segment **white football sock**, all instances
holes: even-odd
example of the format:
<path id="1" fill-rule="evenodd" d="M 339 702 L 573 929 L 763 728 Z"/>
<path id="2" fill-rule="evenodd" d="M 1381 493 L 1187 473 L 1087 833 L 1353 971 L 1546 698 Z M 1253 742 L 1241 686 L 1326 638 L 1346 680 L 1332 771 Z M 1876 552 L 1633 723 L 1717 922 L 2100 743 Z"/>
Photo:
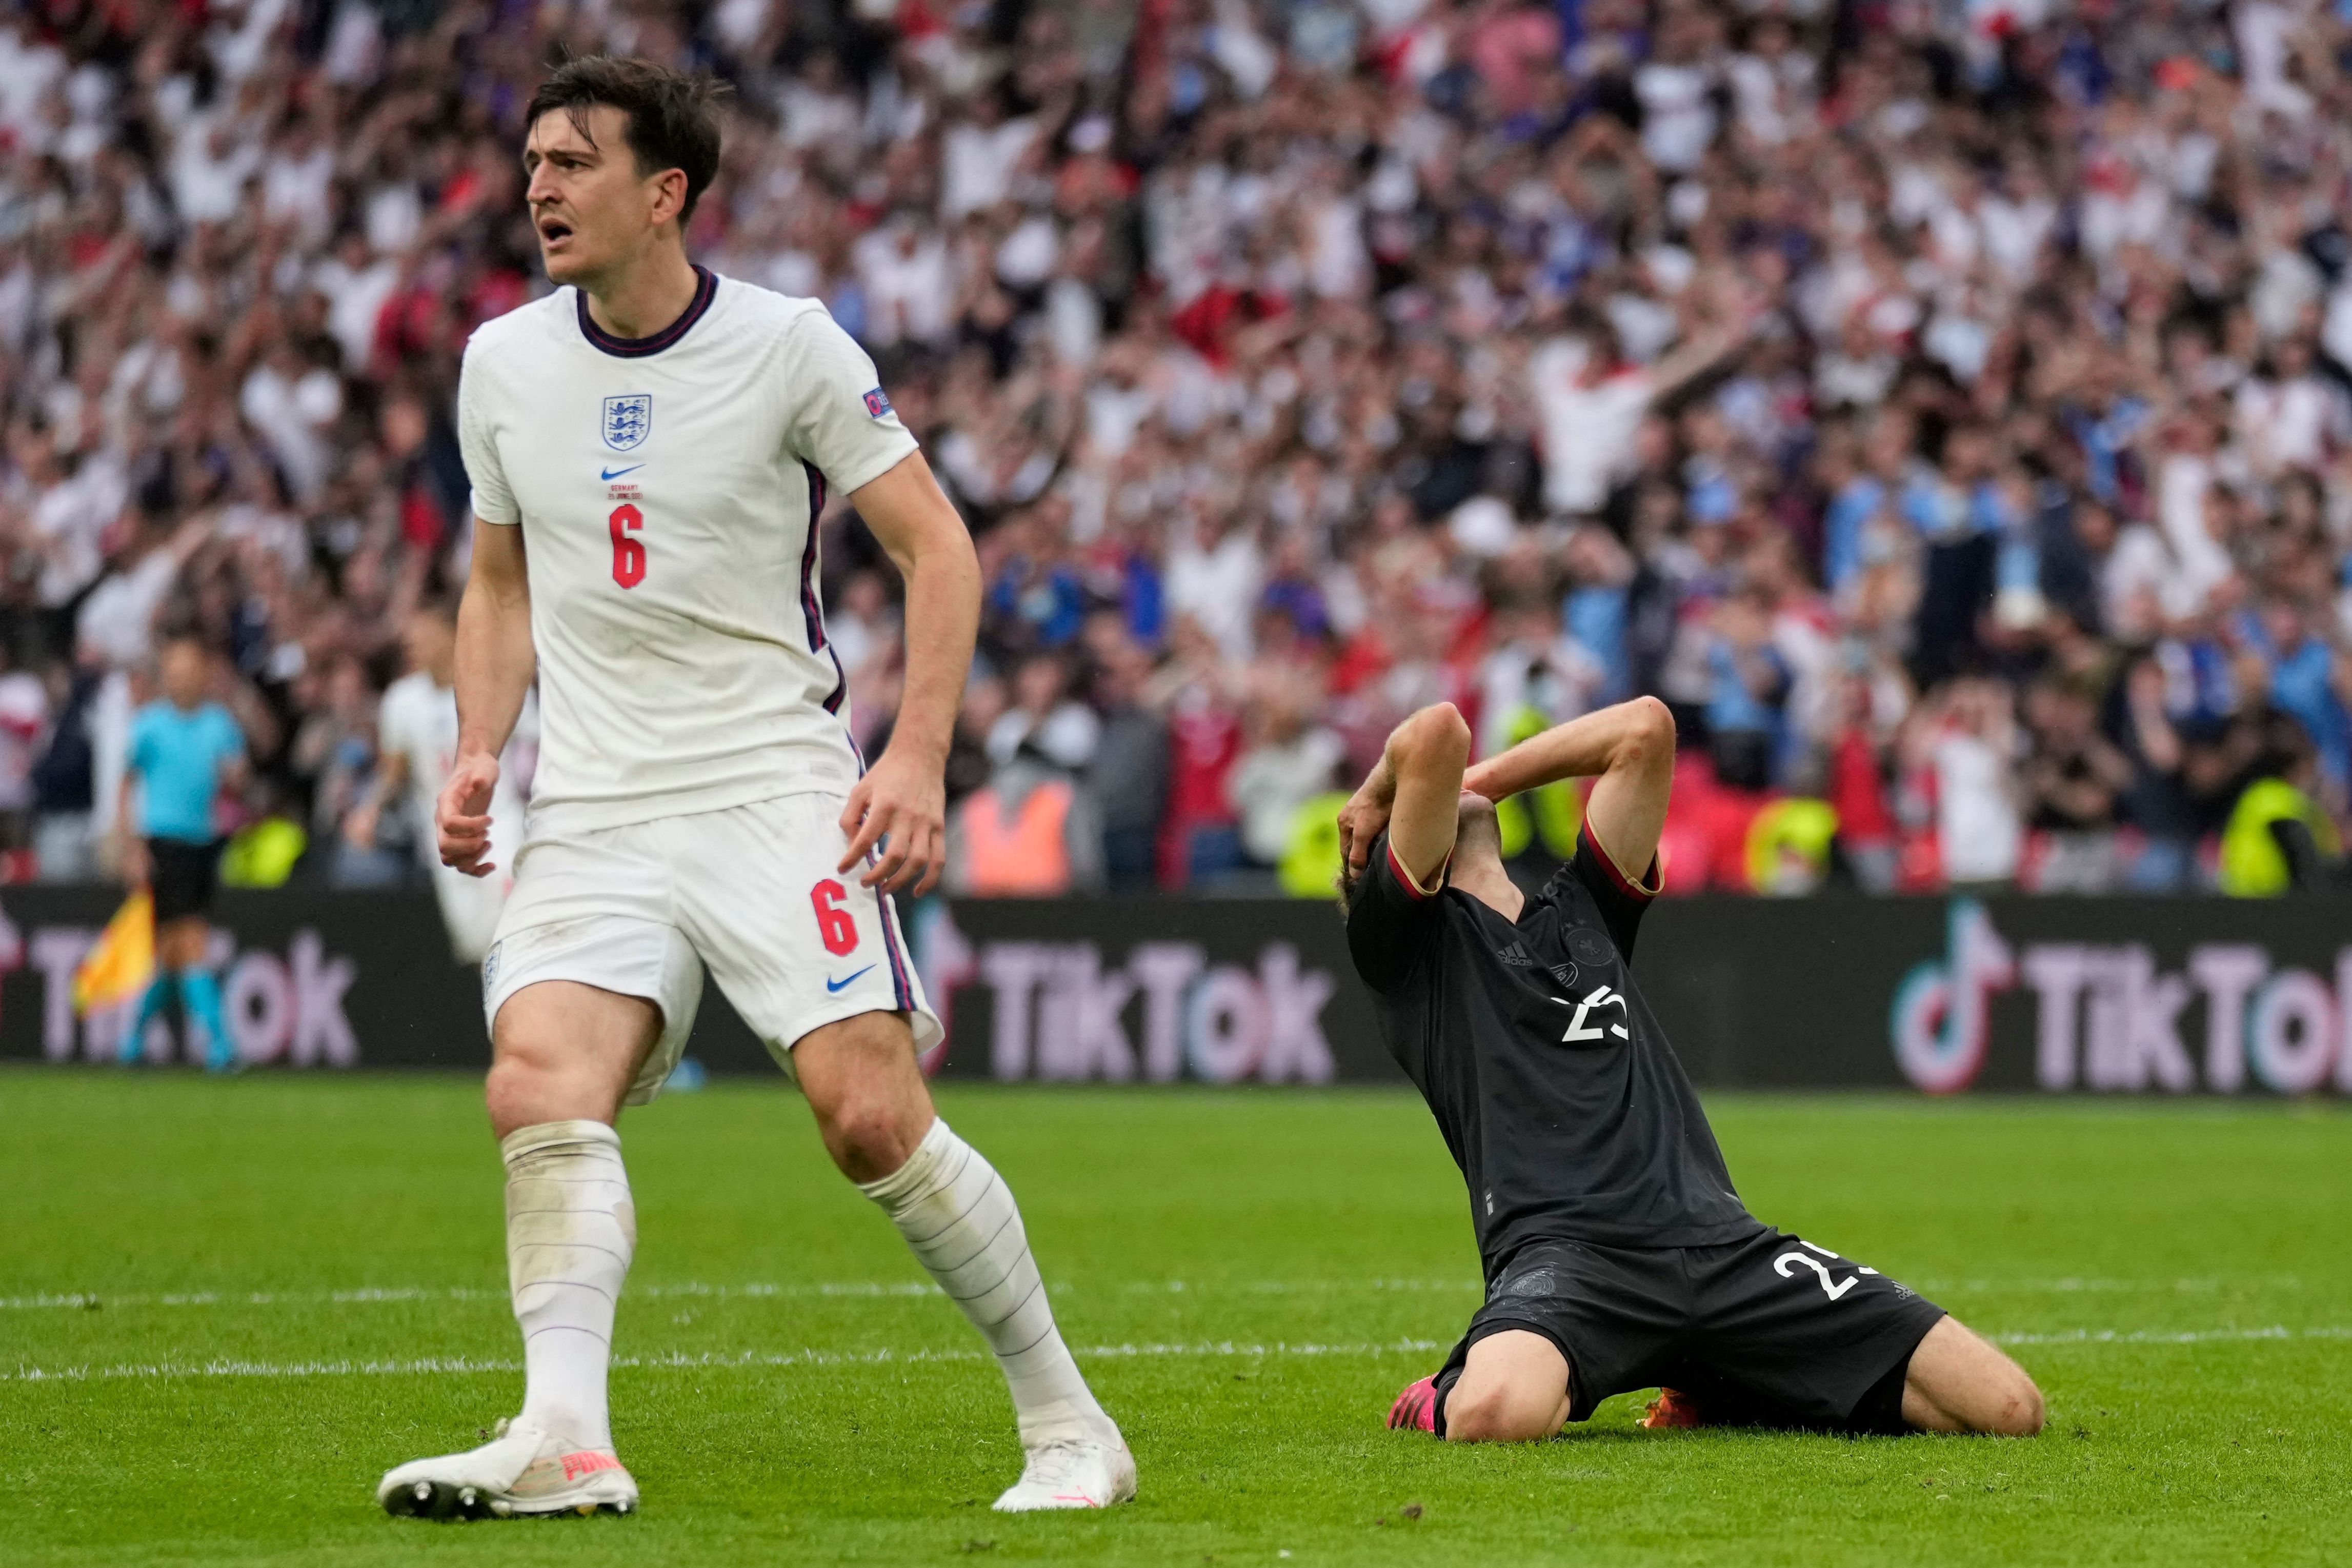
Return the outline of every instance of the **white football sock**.
<path id="1" fill-rule="evenodd" d="M 950 1131 L 943 1120 L 935 1120 L 917 1149 L 898 1170 L 859 1189 L 883 1207 L 943 1291 L 956 1300 L 996 1355 L 1012 1394 L 1024 1447 L 1077 1437 L 1116 1442 L 1118 1431 L 1096 1401 L 1057 1331 L 1012 1193 L 988 1162 Z"/>
<path id="2" fill-rule="evenodd" d="M 507 1170 L 507 1217 L 510 1283 L 515 1313 L 524 1336 L 527 1393 L 519 1420 L 586 1448 L 611 1448 L 606 1379 L 615 1308 L 633 1254 L 635 1234 L 634 1209 L 615 1130 L 599 1121 L 577 1119 L 521 1127 L 501 1142 Z"/>

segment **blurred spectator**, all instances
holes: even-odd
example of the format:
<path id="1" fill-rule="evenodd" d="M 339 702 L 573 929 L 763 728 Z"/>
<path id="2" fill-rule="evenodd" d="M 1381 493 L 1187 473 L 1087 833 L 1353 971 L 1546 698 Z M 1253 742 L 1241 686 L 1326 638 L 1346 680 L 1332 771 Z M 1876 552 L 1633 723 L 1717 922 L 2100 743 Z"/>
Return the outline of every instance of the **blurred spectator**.
<path id="1" fill-rule="evenodd" d="M 1227 797 L 1239 819 L 1241 844 L 1248 861 L 1261 868 L 1276 867 L 1289 847 L 1294 816 L 1303 802 L 1332 790 L 1347 749 L 1336 732 L 1310 722 L 1321 694 L 1311 685 L 1269 670 L 1255 683 L 1244 720 L 1245 745 L 1226 777 Z"/>
<path id="2" fill-rule="evenodd" d="M 985 784 L 963 798 L 950 814 L 945 891 L 951 896 L 1047 898 L 1104 890 L 1103 833 L 1091 797 L 1068 771 L 1024 741 Z"/>
<path id="3" fill-rule="evenodd" d="M 37 875 L 46 880 L 70 881 L 91 879 L 98 871 L 93 816 L 96 801 L 95 710 L 110 679 L 104 669 L 86 664 L 71 668 L 53 667 L 51 721 L 30 774 L 34 805 L 33 839 Z"/>
<path id="4" fill-rule="evenodd" d="M 2120 802 L 2123 819 L 2142 837 L 2138 857 L 2126 874 L 2130 885 L 2142 891 L 2170 891 L 2180 886 L 2187 877 L 2198 825 L 2183 778 L 2185 746 L 2167 710 L 2164 669 L 2155 658 L 2145 657 L 2131 661 L 2119 688 L 2120 711 L 2110 728 L 2132 773 Z"/>
<path id="5" fill-rule="evenodd" d="M 1101 815 L 1106 884 L 1116 892 L 1150 888 L 1156 879 L 1159 833 L 1169 792 L 1169 740 L 1166 723 L 1142 701 L 1152 667 L 1150 655 L 1113 626 L 1096 652 L 1100 668 L 1094 694 L 1103 714 L 1101 732 L 1086 776 L 1087 788 Z"/>
<path id="6" fill-rule="evenodd" d="M 1753 791 L 1769 786 L 1790 681 L 1788 666 L 1771 642 L 1769 623 L 1760 593 L 1745 587 L 1717 607 L 1706 642 L 1706 731 L 1717 780 L 1731 788 Z"/>
<path id="7" fill-rule="evenodd" d="M 2084 694 L 2058 682 L 2044 680 L 2026 693 L 2026 715 L 2032 747 L 2023 771 L 2027 826 L 2042 836 L 2042 857 L 2033 880 L 2039 891 L 2096 892 L 2112 891 L 2119 878 L 2118 847 L 2115 833 L 2122 795 L 2133 782 L 2134 769 L 2124 754 L 2097 731 L 2095 707 Z"/>
<path id="8" fill-rule="evenodd" d="M 8 667 L 5 649 L 0 649 L 0 866 L 7 881 L 26 880 L 31 868 L 24 862 L 31 845 L 36 792 L 33 770 L 38 744 L 48 724 L 49 694 L 38 678 L 26 671 Z"/>
<path id="9" fill-rule="evenodd" d="M 1068 663 L 1059 655 L 1037 654 L 1024 660 L 1013 673 L 1012 703 L 988 730 L 985 746 L 990 760 L 1000 769 L 1009 764 L 1025 744 L 1055 766 L 1073 773 L 1082 771 L 1093 757 L 1100 738 L 1101 721 L 1095 710 L 1068 692 Z"/>
<path id="10" fill-rule="evenodd" d="M 2005 685 L 1981 678 L 1954 681 L 1940 702 L 1923 707 L 1919 716 L 1933 803 L 1935 843 L 1942 877 L 1954 884 L 1978 886 L 2007 883 L 2015 878 L 2022 852 L 2022 827 L 2016 789 L 2017 733 L 2011 695 Z"/>
<path id="11" fill-rule="evenodd" d="M 366 804 L 368 782 L 375 766 L 375 697 L 358 661 L 346 656 L 334 659 L 324 671 L 322 702 L 304 718 L 294 736 L 288 762 L 295 775 L 306 784 L 311 805 L 310 837 L 335 847 L 330 879 L 338 886 L 370 887 L 398 881 L 406 864 L 399 855 L 340 833 L 346 815 Z"/>

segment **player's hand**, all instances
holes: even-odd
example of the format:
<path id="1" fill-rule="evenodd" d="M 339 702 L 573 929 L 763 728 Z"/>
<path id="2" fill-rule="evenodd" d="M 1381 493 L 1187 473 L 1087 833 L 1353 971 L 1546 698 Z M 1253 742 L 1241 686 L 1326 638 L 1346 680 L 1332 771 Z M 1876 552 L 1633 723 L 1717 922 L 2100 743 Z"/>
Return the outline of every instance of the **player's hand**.
<path id="1" fill-rule="evenodd" d="M 1394 784 L 1384 760 L 1342 808 L 1338 820 L 1343 855 L 1350 874 L 1360 872 L 1368 859 L 1371 845 L 1387 826 L 1393 807 Z"/>
<path id="2" fill-rule="evenodd" d="M 498 868 L 483 858 L 488 853 L 490 824 L 489 806 L 499 773 L 497 758 L 486 753 L 461 754 L 436 800 L 435 814 L 438 850 L 443 863 L 472 877 L 482 877 Z"/>
<path id="3" fill-rule="evenodd" d="M 851 789 L 839 825 L 850 841 L 836 868 L 845 875 L 879 843 L 882 853 L 860 879 L 861 885 L 885 891 L 908 890 L 919 897 L 937 884 L 945 858 L 945 803 L 943 777 L 939 767 L 920 764 L 893 749 L 887 752 Z"/>

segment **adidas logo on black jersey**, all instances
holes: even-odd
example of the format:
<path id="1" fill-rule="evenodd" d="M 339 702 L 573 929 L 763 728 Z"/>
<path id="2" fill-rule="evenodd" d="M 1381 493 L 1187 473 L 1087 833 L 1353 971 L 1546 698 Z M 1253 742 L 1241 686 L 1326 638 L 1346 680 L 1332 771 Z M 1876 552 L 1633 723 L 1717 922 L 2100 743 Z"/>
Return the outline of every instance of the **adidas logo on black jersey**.
<path id="1" fill-rule="evenodd" d="M 1535 967 L 1535 962 L 1519 942 L 1516 941 L 1496 951 L 1496 956 L 1507 964 L 1518 967 Z"/>

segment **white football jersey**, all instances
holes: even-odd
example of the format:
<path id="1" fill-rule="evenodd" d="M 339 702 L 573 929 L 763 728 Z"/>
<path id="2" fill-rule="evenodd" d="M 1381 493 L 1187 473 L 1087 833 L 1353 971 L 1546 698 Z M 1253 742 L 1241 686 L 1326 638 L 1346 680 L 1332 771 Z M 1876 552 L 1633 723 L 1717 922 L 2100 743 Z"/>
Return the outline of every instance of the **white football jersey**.
<path id="1" fill-rule="evenodd" d="M 595 326 L 578 290 L 564 288 L 478 328 L 466 351 L 459 395 L 459 431 L 477 516 L 486 524 L 523 527 L 541 712 L 541 747 L 531 802 L 534 830 L 595 830 L 805 792 L 846 793 L 862 767 L 848 732 L 845 678 L 822 626 L 814 518 L 828 486 L 845 494 L 881 476 L 918 448 L 881 391 L 871 360 L 815 300 L 793 299 L 699 268 L 695 302 L 674 325 L 649 339 L 617 340 Z"/>
<path id="2" fill-rule="evenodd" d="M 435 817 L 436 797 L 454 768 L 460 726 L 454 690 L 437 685 L 425 670 L 417 669 L 395 680 L 384 690 L 378 708 L 377 731 L 380 752 L 404 756 L 408 769 L 408 803 L 420 858 L 428 866 L 439 865 Z M 512 737 L 501 757 L 500 773 L 492 798 L 492 861 L 503 869 L 510 865 L 513 846 L 520 842 L 526 808 L 521 785 L 528 761 L 524 753 L 536 742 L 538 724 L 535 698 L 528 693 Z"/>

